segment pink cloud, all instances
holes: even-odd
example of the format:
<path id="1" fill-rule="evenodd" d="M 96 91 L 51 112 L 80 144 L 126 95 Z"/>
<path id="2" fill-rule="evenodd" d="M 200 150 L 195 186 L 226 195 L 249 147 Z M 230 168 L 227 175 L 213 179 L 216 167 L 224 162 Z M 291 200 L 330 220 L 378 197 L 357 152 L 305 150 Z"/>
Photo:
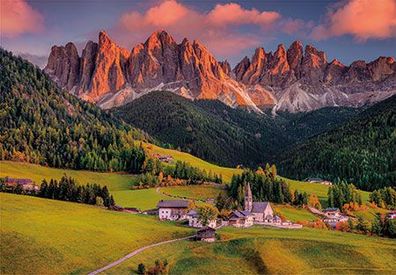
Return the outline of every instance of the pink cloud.
<path id="1" fill-rule="evenodd" d="M 199 40 L 205 44 L 215 55 L 236 54 L 245 49 L 260 45 L 260 39 L 258 35 L 242 33 L 235 30 L 235 26 L 250 25 L 254 25 L 261 28 L 265 27 L 269 27 L 281 17 L 279 13 L 271 11 L 259 11 L 255 9 L 245 9 L 238 4 L 230 3 L 232 4 L 217 5 L 211 10 L 207 12 L 200 12 L 191 7 L 172 0 L 163 2 L 153 6 L 144 12 L 139 12 L 135 11 L 124 13 L 121 17 L 118 26 L 114 31 L 116 38 L 122 41 L 124 38 L 129 44 L 133 39 L 135 42 L 142 41 L 147 38 L 148 33 L 162 29 L 166 30 L 177 39 L 180 40 L 186 37 Z"/>
<path id="2" fill-rule="evenodd" d="M 1 22 L 0 26 L 1 34 L 7 37 L 14 37 L 19 35 L 23 33 L 33 33 L 41 31 L 44 29 L 44 21 L 43 17 L 39 12 L 34 9 L 24 0 L 1 0 Z"/>
<path id="3" fill-rule="evenodd" d="M 363 41 L 371 38 L 376 39 L 382 39 L 396 37 L 396 0 L 349 0 L 343 5 L 339 5 L 329 12 L 326 16 L 326 22 L 313 28 L 312 37 L 319 40 L 335 36 L 351 35 L 357 39 Z"/>
<path id="4" fill-rule="evenodd" d="M 248 10 L 243 8 L 238 4 L 233 3 L 225 4 L 224 5 L 218 4 L 215 7 L 215 8 L 208 13 L 207 18 L 210 23 L 218 26 L 231 25 L 253 24 L 258 25 L 265 26 L 273 23 L 281 17 L 279 13 L 272 11 L 265 11 L 261 12 L 255 9 Z"/>

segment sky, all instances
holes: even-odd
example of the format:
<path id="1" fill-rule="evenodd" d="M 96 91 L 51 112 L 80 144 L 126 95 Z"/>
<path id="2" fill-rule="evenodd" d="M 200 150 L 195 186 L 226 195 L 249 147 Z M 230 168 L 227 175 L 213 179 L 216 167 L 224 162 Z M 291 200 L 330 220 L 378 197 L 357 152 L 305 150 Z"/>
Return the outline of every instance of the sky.
<path id="1" fill-rule="evenodd" d="M 354 60 L 372 61 L 379 56 L 396 56 L 396 0 L 342 0 L 338 1 L 318 0 L 255 0 L 247 1 L 171 0 L 167 1 L 155 0 L 136 1 L 132 0 L 0 0 L 1 47 L 19 54 L 39 65 L 44 65 L 52 45 L 63 45 L 70 41 L 75 43 L 80 52 L 88 40 L 97 41 L 99 30 L 105 30 L 114 41 L 121 46 L 131 50 L 136 44 L 143 42 L 155 31 L 164 30 L 171 34 L 178 43 L 185 37 L 201 41 L 214 55 L 219 60 L 227 60 L 234 66 L 245 56 L 251 57 L 256 47 L 263 47 L 267 52 L 276 50 L 278 44 L 283 43 L 287 47 L 296 39 L 326 52 L 329 61 L 336 58 L 348 66 Z"/>

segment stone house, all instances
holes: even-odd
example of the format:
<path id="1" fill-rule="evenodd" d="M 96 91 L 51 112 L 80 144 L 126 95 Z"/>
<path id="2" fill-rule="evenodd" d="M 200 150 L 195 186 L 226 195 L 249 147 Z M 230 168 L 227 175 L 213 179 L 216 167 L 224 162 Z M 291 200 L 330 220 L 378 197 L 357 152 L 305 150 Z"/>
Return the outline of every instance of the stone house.
<path id="1" fill-rule="evenodd" d="M 162 200 L 157 204 L 159 219 L 162 220 L 171 220 L 173 221 L 178 220 L 183 220 L 187 219 L 187 215 L 190 204 L 191 203 L 187 200 Z"/>
<path id="2" fill-rule="evenodd" d="M 228 224 L 232 226 L 239 227 L 248 227 L 252 226 L 254 221 L 254 217 L 252 213 L 249 211 L 244 211 L 234 210 L 230 215 Z"/>

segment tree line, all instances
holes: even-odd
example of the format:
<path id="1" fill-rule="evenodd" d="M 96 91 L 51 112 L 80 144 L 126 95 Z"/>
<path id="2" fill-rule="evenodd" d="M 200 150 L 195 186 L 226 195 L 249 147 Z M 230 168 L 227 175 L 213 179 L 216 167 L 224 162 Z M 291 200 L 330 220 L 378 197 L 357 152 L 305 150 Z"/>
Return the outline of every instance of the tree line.
<path id="1" fill-rule="evenodd" d="M 353 184 L 349 184 L 343 181 L 342 183 L 332 185 L 328 190 L 328 206 L 330 207 L 334 207 L 342 209 L 343 206 L 348 203 L 357 203 L 362 206 L 362 200 L 361 195 L 354 185 Z"/>
<path id="2" fill-rule="evenodd" d="M 45 198 L 57 200 L 74 202 L 95 205 L 109 207 L 115 206 L 115 202 L 113 197 L 109 192 L 107 186 L 102 186 L 98 184 L 93 184 L 79 185 L 77 181 L 74 178 L 64 175 L 60 180 L 52 179 L 48 181 L 44 178 L 38 190 L 24 190 L 20 184 L 13 186 L 6 186 L 2 179 L 0 182 L 0 191 L 4 192 L 20 194 L 25 194 Z"/>
<path id="3" fill-rule="evenodd" d="M 396 191 L 394 188 L 390 187 L 386 187 L 381 189 L 375 190 L 371 193 L 369 197 L 369 201 L 374 203 L 378 206 L 382 208 L 392 209 L 396 209 Z"/>

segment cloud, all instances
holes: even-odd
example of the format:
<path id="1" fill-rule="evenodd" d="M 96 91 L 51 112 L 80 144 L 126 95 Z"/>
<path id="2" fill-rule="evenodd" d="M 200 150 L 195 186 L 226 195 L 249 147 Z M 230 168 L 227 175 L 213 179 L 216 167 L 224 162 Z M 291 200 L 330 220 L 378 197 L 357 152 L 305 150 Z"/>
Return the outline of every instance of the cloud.
<path id="1" fill-rule="evenodd" d="M 36 65 L 42 69 L 44 69 L 45 66 L 47 62 L 48 58 L 48 56 L 44 56 L 27 53 L 17 53 L 19 56 L 25 59 L 26 59 L 35 65 Z"/>
<path id="2" fill-rule="evenodd" d="M 326 39 L 330 37 L 349 35 L 360 41 L 364 41 L 368 39 L 384 39 L 394 37 L 396 37 L 396 0 L 350 0 L 346 2 L 339 4 L 329 11 L 325 18 L 325 23 L 319 25 L 314 28 L 312 32 L 312 38 L 319 40 Z"/>
<path id="3" fill-rule="evenodd" d="M 282 17 L 279 13 L 272 11 L 259 11 L 255 9 L 245 9 L 238 4 L 233 3 L 227 4 L 217 4 L 213 9 L 206 12 L 198 11 L 191 7 L 173 0 L 162 2 L 154 6 L 143 12 L 132 11 L 122 14 L 118 25 L 114 31 L 115 37 L 119 40 L 128 39 L 128 42 L 140 42 L 147 38 L 147 34 L 162 29 L 167 31 L 180 41 L 185 37 L 201 40 L 215 55 L 228 55 L 236 54 L 245 49 L 260 45 L 261 40 L 261 36 L 255 35 L 253 31 L 248 34 L 238 30 L 238 27 L 249 25 L 262 29 L 269 28 Z"/>
<path id="4" fill-rule="evenodd" d="M 215 8 L 208 13 L 207 18 L 210 23 L 216 26 L 234 25 L 251 24 L 262 26 L 267 26 L 273 23 L 282 16 L 277 12 L 271 11 L 265 11 L 261 12 L 255 9 L 248 10 L 243 8 L 238 4 L 233 3 L 225 4 L 224 5 L 218 4 L 215 7 Z"/>
<path id="5" fill-rule="evenodd" d="M 7 37 L 14 37 L 24 33 L 33 33 L 41 31 L 44 29 L 44 20 L 42 15 L 38 11 L 34 9 L 24 0 L 1 0 L 1 22 L 0 27 L 1 35 Z"/>

